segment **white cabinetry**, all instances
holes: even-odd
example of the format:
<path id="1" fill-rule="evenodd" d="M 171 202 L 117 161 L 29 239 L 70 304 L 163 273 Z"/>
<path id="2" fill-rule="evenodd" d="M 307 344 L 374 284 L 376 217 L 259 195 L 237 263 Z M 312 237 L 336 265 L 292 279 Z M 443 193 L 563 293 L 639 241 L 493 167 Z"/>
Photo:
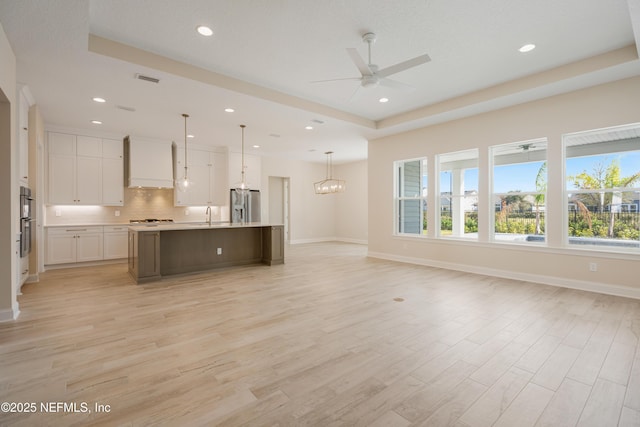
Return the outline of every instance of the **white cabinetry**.
<path id="1" fill-rule="evenodd" d="M 102 195 L 103 199 L 102 204 L 112 206 L 124 206 L 124 200 L 123 142 L 119 140 L 102 139 Z"/>
<path id="2" fill-rule="evenodd" d="M 94 137 L 50 132 L 48 136 L 49 156 L 48 204 L 69 205 L 123 205 L 123 171 L 122 142 L 115 140 L 103 139 Z"/>
<path id="3" fill-rule="evenodd" d="M 103 260 L 103 227 L 77 227 L 49 228 L 47 231 L 47 245 L 46 264 L 59 264 Z"/>
<path id="4" fill-rule="evenodd" d="M 113 259 L 127 258 L 128 254 L 128 235 L 127 226 L 104 226 L 104 260 Z"/>
<path id="5" fill-rule="evenodd" d="M 245 171 L 245 182 L 249 185 L 251 189 L 260 190 L 261 184 L 261 158 L 262 157 L 245 153 L 244 157 Z M 242 157 L 241 153 L 234 153 L 230 152 L 228 156 L 228 181 L 230 188 L 235 185 L 241 183 L 242 179 L 241 173 Z"/>
<path id="6" fill-rule="evenodd" d="M 195 149 L 189 148 L 187 161 L 188 165 L 188 178 L 194 182 L 193 188 L 186 192 L 181 192 L 176 188 L 174 198 L 176 206 L 222 206 L 228 204 L 229 193 L 227 167 L 227 152 L 213 151 L 199 148 Z M 176 174 L 179 179 L 184 176 L 184 149 L 176 149 Z"/>
<path id="7" fill-rule="evenodd" d="M 21 90 L 19 93 L 18 129 L 19 141 L 19 178 L 22 183 L 26 185 L 28 184 L 29 174 L 28 161 L 29 163 L 28 136 L 28 124 L 29 104 L 27 98 Z"/>

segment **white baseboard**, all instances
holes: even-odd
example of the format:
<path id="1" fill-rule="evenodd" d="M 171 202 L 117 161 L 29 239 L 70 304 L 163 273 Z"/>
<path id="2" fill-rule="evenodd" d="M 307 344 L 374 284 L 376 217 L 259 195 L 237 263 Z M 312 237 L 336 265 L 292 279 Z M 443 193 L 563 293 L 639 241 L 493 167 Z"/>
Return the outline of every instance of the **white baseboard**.
<path id="1" fill-rule="evenodd" d="M 16 320 L 17 319 L 20 312 L 18 309 L 3 309 L 5 310 L 0 310 L 0 322 L 4 322 Z"/>
<path id="2" fill-rule="evenodd" d="M 605 294 L 609 295 L 640 299 L 640 288 L 633 288 L 612 284 L 583 281 L 571 279 L 525 273 L 481 267 L 463 264 L 439 261 L 420 258 L 399 256 L 394 254 L 375 252 L 370 252 L 367 253 L 369 257 L 419 265 L 491 276 L 524 281 L 559 287 L 574 289 Z"/>
<path id="3" fill-rule="evenodd" d="M 298 244 L 318 243 L 331 242 L 341 242 L 348 243 L 361 244 L 365 245 L 368 244 L 368 240 L 363 240 L 347 238 L 339 237 L 325 237 L 323 238 L 301 239 L 291 240 L 289 243 L 293 245 Z"/>

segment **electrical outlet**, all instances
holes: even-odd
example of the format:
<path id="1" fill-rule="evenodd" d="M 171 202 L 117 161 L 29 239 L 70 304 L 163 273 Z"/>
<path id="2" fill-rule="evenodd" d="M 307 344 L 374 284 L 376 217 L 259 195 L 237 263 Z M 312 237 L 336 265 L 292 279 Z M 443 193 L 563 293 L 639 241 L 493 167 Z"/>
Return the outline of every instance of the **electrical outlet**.
<path id="1" fill-rule="evenodd" d="M 56 209 L 55 212 L 55 216 L 58 217 L 62 216 L 62 212 L 61 209 Z"/>
<path id="2" fill-rule="evenodd" d="M 589 271 L 594 272 L 596 272 L 598 270 L 598 266 L 597 263 L 593 262 L 592 262 L 590 263 L 589 264 Z"/>
<path id="3" fill-rule="evenodd" d="M 217 248 L 217 255 L 221 255 L 222 253 L 222 248 Z"/>
<path id="4" fill-rule="evenodd" d="M 184 211 L 185 216 L 188 216 L 189 214 L 189 209 L 185 209 L 185 213 Z"/>
<path id="5" fill-rule="evenodd" d="M 119 210 L 115 210 L 115 216 L 118 217 L 120 216 L 120 212 Z"/>

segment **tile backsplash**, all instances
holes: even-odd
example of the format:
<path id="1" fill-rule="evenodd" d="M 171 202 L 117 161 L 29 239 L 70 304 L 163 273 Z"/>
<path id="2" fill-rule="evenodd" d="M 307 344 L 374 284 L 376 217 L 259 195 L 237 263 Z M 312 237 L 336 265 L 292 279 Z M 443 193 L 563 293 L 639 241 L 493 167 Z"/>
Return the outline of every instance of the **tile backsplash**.
<path id="1" fill-rule="evenodd" d="M 172 219 L 177 222 L 197 222 L 206 220 L 206 206 L 190 207 L 174 207 L 174 190 L 168 189 L 125 188 L 125 201 L 124 206 L 113 207 L 101 206 L 70 206 L 46 205 L 44 212 L 44 225 L 100 224 L 112 224 L 127 223 L 132 219 L 154 218 L 159 219 Z M 212 206 L 212 221 L 229 221 L 229 206 Z M 118 211 L 120 216 L 115 216 Z"/>

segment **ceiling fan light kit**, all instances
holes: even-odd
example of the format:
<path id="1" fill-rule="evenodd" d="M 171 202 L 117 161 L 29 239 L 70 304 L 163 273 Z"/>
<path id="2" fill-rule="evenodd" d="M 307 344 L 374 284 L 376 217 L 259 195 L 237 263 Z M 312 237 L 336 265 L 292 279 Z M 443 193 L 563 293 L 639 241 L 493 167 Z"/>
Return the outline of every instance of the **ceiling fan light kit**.
<path id="1" fill-rule="evenodd" d="M 348 54 L 360 72 L 361 76 L 354 78 L 344 78 L 316 81 L 312 83 L 319 83 L 346 80 L 360 80 L 360 86 L 366 89 L 375 87 L 381 85 L 396 89 L 414 89 L 411 86 L 388 78 L 390 76 L 428 62 L 431 60 L 428 54 L 424 54 L 382 69 L 376 64 L 372 63 L 371 52 L 371 46 L 376 40 L 376 35 L 371 32 L 367 32 L 362 37 L 363 42 L 367 43 L 368 51 L 368 62 L 365 61 L 355 48 L 346 48 Z"/>

